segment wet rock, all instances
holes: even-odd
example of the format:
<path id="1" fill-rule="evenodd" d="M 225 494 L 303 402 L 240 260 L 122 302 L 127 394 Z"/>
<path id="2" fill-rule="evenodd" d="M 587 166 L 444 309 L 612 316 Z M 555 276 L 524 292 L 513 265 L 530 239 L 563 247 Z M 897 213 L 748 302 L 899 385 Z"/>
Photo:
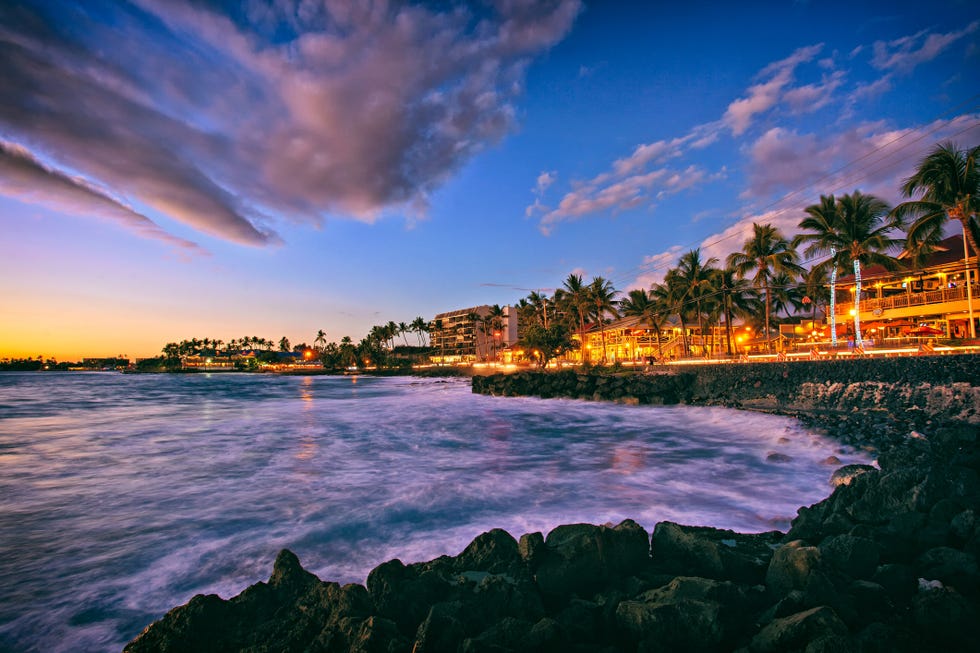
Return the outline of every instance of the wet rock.
<path id="1" fill-rule="evenodd" d="M 550 532 L 545 539 L 546 549 L 534 569 L 536 582 L 543 593 L 553 596 L 589 596 L 603 587 L 619 582 L 627 577 L 642 573 L 649 564 L 649 536 L 645 530 L 633 521 L 627 520 L 614 527 L 580 524 L 560 526 Z"/>
<path id="2" fill-rule="evenodd" d="M 660 522 L 654 528 L 652 539 L 652 551 L 654 567 L 660 572 L 689 575 L 754 584 L 762 582 L 774 549 L 783 535 L 776 531 L 751 535 L 740 534 L 729 530 L 680 525 L 672 522 Z"/>
<path id="3" fill-rule="evenodd" d="M 830 479 L 830 486 L 835 487 L 842 485 L 849 485 L 854 479 L 862 474 L 870 473 L 874 473 L 878 471 L 876 468 L 870 465 L 858 464 L 844 465 L 833 472 Z M 840 461 L 836 457 L 831 457 L 822 462 L 828 463 L 833 458 L 838 464 Z"/>
<path id="4" fill-rule="evenodd" d="M 929 580 L 937 580 L 942 581 L 944 585 L 954 587 L 962 593 L 977 594 L 978 565 L 975 557 L 966 553 L 950 547 L 937 547 L 927 551 L 920 556 L 916 562 L 916 571 L 919 577 Z"/>
<path id="5" fill-rule="evenodd" d="M 753 637 L 751 641 L 751 650 L 756 653 L 773 653 L 804 649 L 811 643 L 827 638 L 848 637 L 848 628 L 829 607 L 821 606 L 783 618 L 774 620 Z"/>
<path id="6" fill-rule="evenodd" d="M 879 559 L 879 554 L 877 546 L 873 540 L 846 534 L 827 537 L 819 546 L 823 560 L 827 561 L 828 565 L 852 578 L 859 579 L 870 579 L 877 567 Z"/>
<path id="7" fill-rule="evenodd" d="M 975 630 L 978 616 L 976 604 L 969 601 L 957 592 L 944 588 L 940 588 L 917 592 L 912 603 L 912 618 L 917 631 L 916 638 L 924 648 L 935 650 L 953 650 L 960 651 L 975 650 Z"/>
<path id="8" fill-rule="evenodd" d="M 649 591 L 636 599 L 621 602 L 616 609 L 616 623 L 632 644 L 646 642 L 666 650 L 712 650 L 731 647 L 739 633 L 739 626 L 747 622 L 746 593 L 734 583 L 691 577 L 681 577 L 662 588 Z"/>
<path id="9" fill-rule="evenodd" d="M 890 563 L 878 566 L 871 580 L 885 589 L 891 601 L 897 605 L 904 605 L 909 602 L 916 591 L 918 584 L 914 569 L 911 565 Z"/>
<path id="10" fill-rule="evenodd" d="M 817 569 L 821 561 L 821 553 L 819 548 L 805 545 L 804 541 L 796 540 L 780 546 L 774 553 L 766 572 L 765 579 L 766 586 L 776 597 L 781 597 L 793 590 L 804 590 L 812 573 Z"/>
<path id="11" fill-rule="evenodd" d="M 513 572 L 524 565 L 517 541 L 506 531 L 499 529 L 494 529 L 475 538 L 455 559 L 454 568 L 460 571 L 474 570 L 497 574 L 502 573 Z"/>

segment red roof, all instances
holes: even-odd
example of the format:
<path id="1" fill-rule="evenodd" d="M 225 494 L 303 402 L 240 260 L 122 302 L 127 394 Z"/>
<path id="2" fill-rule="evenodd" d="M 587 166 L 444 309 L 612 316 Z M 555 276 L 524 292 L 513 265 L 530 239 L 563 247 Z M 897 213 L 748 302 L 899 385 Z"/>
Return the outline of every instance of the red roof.
<path id="1" fill-rule="evenodd" d="M 935 268 L 963 261 L 963 236 L 955 235 L 944 239 L 937 244 L 934 251 L 929 255 L 919 269 Z M 885 277 L 901 272 L 907 272 L 913 270 L 911 263 L 908 259 L 908 254 L 904 252 L 898 256 L 899 262 L 899 268 L 894 271 L 890 271 L 880 265 L 874 265 L 862 268 L 862 279 L 871 279 Z M 840 283 L 853 282 L 854 275 L 850 274 L 837 278 Z M 971 259 L 977 255 L 968 244 Z"/>

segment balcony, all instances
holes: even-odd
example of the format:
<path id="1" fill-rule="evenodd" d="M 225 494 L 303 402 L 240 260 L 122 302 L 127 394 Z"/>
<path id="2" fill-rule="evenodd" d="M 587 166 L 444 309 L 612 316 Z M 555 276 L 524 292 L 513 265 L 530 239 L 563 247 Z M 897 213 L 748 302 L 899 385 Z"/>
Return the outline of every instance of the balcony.
<path id="1" fill-rule="evenodd" d="M 902 293 L 880 298 L 870 297 L 862 298 L 860 316 L 862 320 L 905 318 L 925 315 L 963 313 L 969 311 L 966 285 L 954 288 L 942 288 L 935 290 Z M 974 283 L 971 289 L 975 314 L 980 314 L 980 285 Z M 840 316 L 849 316 L 854 306 L 853 302 L 836 304 L 836 314 Z"/>

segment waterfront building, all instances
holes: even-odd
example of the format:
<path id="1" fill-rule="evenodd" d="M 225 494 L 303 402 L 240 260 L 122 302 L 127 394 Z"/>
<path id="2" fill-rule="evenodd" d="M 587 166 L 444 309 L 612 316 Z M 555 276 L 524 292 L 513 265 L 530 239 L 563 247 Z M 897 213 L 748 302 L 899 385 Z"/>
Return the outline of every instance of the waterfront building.
<path id="1" fill-rule="evenodd" d="M 488 305 L 481 305 L 437 314 L 430 324 L 431 362 L 439 364 L 461 364 L 492 361 L 498 358 L 499 353 L 518 340 L 518 316 L 515 307 L 503 306 L 501 315 L 495 324 L 491 323 L 492 308 Z"/>
<path id="2" fill-rule="evenodd" d="M 853 275 L 841 278 L 838 285 L 836 318 L 839 332 L 842 324 L 851 334 L 855 312 L 864 338 L 871 330 L 885 338 L 928 336 L 943 338 L 971 338 L 969 319 L 972 311 L 975 333 L 980 333 L 980 287 L 977 276 L 977 254 L 968 247 L 968 257 L 964 265 L 964 246 L 962 236 L 956 235 L 942 240 L 928 256 L 917 265 L 908 254 L 899 255 L 900 271 L 888 271 L 879 265 L 862 270 L 862 291 L 859 303 L 854 301 L 855 286 Z"/>

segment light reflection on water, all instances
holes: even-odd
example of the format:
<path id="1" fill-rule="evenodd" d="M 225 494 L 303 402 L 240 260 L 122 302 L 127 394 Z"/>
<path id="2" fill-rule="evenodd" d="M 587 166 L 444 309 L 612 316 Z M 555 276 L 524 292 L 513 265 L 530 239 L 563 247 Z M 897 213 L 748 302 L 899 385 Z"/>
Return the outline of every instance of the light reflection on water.
<path id="1" fill-rule="evenodd" d="M 827 496 L 830 469 L 819 461 L 835 453 L 846 463 L 867 461 L 785 418 L 713 408 L 624 406 L 564 400 L 472 396 L 468 381 L 239 375 L 0 374 L 0 649 L 49 651 L 118 650 L 152 620 L 199 592 L 230 596 L 269 575 L 276 552 L 286 546 L 298 554 L 304 566 L 326 580 L 363 582 L 370 568 L 394 556 L 410 562 L 459 552 L 479 533 L 498 526 L 516 535 L 574 522 L 605 523 L 632 517 L 649 530 L 663 519 L 751 532 L 786 527 L 796 508 Z M 792 461 L 776 464 L 765 461 L 771 451 L 790 455 Z"/>

